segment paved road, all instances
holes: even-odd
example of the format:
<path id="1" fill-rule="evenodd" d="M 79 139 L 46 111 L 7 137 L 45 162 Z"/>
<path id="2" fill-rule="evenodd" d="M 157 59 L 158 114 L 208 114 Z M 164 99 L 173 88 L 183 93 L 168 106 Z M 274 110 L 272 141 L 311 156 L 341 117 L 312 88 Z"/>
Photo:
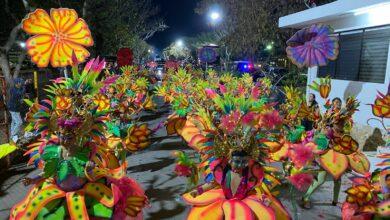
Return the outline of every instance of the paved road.
<path id="1" fill-rule="evenodd" d="M 189 148 L 178 137 L 167 137 L 163 128 L 156 133 L 156 139 L 161 140 L 155 143 L 147 149 L 127 157 L 129 167 L 127 170 L 127 174 L 138 181 L 144 188 L 151 203 L 150 207 L 144 210 L 145 219 L 185 219 L 189 209 L 179 197 L 185 190 L 185 186 L 186 182 L 184 178 L 176 177 L 173 173 L 175 158 L 171 155 L 171 151 L 180 149 L 190 152 Z M 23 177 L 36 175 L 39 171 L 24 165 L 19 165 L 13 167 L 7 172 L 0 175 L 0 220 L 7 219 L 12 205 L 21 200 L 28 190 L 19 182 Z M 298 215 L 299 219 L 309 220 L 322 219 L 340 219 L 341 214 L 339 207 L 330 206 L 332 194 L 331 192 L 333 181 L 327 181 L 321 189 L 313 196 L 314 208 L 311 210 L 298 210 Z M 161 107 L 157 114 L 146 114 L 143 118 L 152 128 L 160 122 L 166 119 L 169 112 L 168 108 Z M 282 192 L 282 201 L 291 211 L 291 206 L 288 198 L 288 193 Z M 343 187 L 342 191 L 345 190 L 347 180 L 343 178 Z M 340 201 L 344 200 L 345 196 L 341 195 Z"/>

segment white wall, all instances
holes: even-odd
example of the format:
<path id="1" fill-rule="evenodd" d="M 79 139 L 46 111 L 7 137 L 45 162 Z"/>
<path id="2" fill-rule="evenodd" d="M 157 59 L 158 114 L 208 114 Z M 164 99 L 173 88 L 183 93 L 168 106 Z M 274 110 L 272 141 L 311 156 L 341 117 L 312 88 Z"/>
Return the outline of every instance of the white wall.
<path id="1" fill-rule="evenodd" d="M 356 24 L 349 24 L 348 27 L 359 26 L 361 24 L 370 26 L 370 23 L 375 26 L 390 22 L 390 15 L 388 12 L 390 9 L 390 0 L 339 0 L 331 3 L 316 7 L 292 14 L 279 18 L 279 27 L 284 28 L 300 28 L 308 26 L 314 23 L 330 23 L 335 20 L 339 21 L 349 16 L 353 20 L 345 21 L 345 25 L 348 22 L 356 22 Z M 370 16 L 366 16 L 369 11 L 373 12 Z M 355 20 L 355 17 L 360 17 Z"/>
<path id="2" fill-rule="evenodd" d="M 390 24 L 390 5 L 386 5 L 382 7 L 384 8 L 379 8 L 375 9 L 371 12 L 354 15 L 353 13 L 341 16 L 336 19 L 325 22 L 328 24 L 337 32 L 354 29 L 358 29 L 377 26 L 386 25 Z"/>
<path id="3" fill-rule="evenodd" d="M 353 119 L 355 123 L 363 125 L 367 125 L 367 119 L 375 117 L 372 113 L 371 106 L 366 104 L 372 104 L 376 98 L 377 90 L 383 93 L 387 93 L 387 86 L 389 82 L 390 76 L 390 61 L 389 59 L 387 70 L 385 84 L 350 81 L 333 79 L 331 80 L 332 89 L 329 98 L 332 99 L 336 97 L 340 97 L 343 101 L 343 104 L 345 104 L 345 100 L 351 95 L 356 97 L 360 103 L 359 111 L 354 114 Z M 308 85 L 317 79 L 317 73 L 318 67 L 308 69 Z M 307 90 L 307 94 L 312 93 L 316 94 L 317 99 L 323 113 L 326 110 L 323 106 L 325 104 L 325 100 L 320 97 L 319 93 L 308 88 Z M 370 125 L 374 127 L 381 127 L 379 123 L 375 120 L 371 120 Z M 390 127 L 390 119 L 385 120 L 385 124 Z"/>

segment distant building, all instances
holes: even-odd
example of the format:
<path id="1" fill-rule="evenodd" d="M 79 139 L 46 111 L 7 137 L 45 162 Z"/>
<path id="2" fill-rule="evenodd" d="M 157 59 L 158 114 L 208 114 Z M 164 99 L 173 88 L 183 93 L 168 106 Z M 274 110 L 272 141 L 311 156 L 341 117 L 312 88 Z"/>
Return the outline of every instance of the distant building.
<path id="1" fill-rule="evenodd" d="M 338 0 L 338 1 L 285 16 L 279 19 L 279 27 L 299 29 L 317 23 L 322 23 L 327 24 L 334 28 L 335 34 L 339 36 L 340 52 L 337 60 L 324 67 L 314 67 L 308 69 L 308 84 L 311 84 L 316 78 L 330 75 L 332 79 L 332 91 L 330 95 L 331 99 L 337 96 L 344 100 L 351 95 L 356 97 L 361 103 L 360 110 L 354 116 L 354 120 L 357 124 L 366 125 L 368 119 L 374 117 L 371 111 L 371 107 L 365 104 L 373 103 L 378 91 L 387 92 L 387 87 L 390 82 L 390 55 L 389 51 L 390 41 L 390 0 Z M 314 92 L 308 89 L 307 93 Z M 379 125 L 373 123 L 370 125 Z"/>

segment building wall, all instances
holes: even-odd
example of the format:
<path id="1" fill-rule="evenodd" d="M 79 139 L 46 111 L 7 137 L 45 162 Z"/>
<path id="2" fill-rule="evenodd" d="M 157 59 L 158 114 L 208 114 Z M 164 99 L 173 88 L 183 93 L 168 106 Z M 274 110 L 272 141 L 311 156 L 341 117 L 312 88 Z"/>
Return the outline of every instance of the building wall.
<path id="1" fill-rule="evenodd" d="M 380 26 L 390 24 L 390 15 L 389 11 L 390 9 L 390 5 L 386 5 L 382 8 L 377 8 L 370 12 L 364 13 L 364 11 L 358 11 L 354 13 L 343 15 L 332 20 L 325 22 L 335 29 L 336 32 L 339 32 L 354 29 L 358 29 L 372 27 Z"/>
<path id="2" fill-rule="evenodd" d="M 389 67 L 390 61 L 388 61 L 388 64 L 386 76 L 386 83 L 384 84 L 361 82 L 341 80 L 332 79 L 331 83 L 332 89 L 329 98 L 332 99 L 339 96 L 343 101 L 344 105 L 348 96 L 352 95 L 356 97 L 360 102 L 359 110 L 353 116 L 354 126 L 351 132 L 352 137 L 359 143 L 359 147 L 361 150 L 376 149 L 376 146 L 380 146 L 380 143 L 383 142 L 383 137 L 375 138 L 375 129 L 379 128 L 382 135 L 387 133 L 382 129 L 383 127 L 377 120 L 370 120 L 369 125 L 367 122 L 368 119 L 376 117 L 372 113 L 371 106 L 366 104 L 372 104 L 376 97 L 377 91 L 384 93 L 386 92 L 390 77 Z M 317 79 L 317 73 L 318 67 L 308 69 L 308 85 Z M 324 105 L 325 101 L 320 97 L 319 93 L 309 88 L 307 90 L 307 94 L 312 93 L 316 94 L 317 100 L 321 108 L 321 112 L 325 111 Z M 384 122 L 386 127 L 390 127 L 390 120 L 386 119 Z"/>
<path id="3" fill-rule="evenodd" d="M 332 99 L 336 97 L 340 97 L 344 102 L 350 96 L 355 96 L 360 102 L 359 111 L 354 114 L 353 120 L 358 124 L 363 125 L 367 125 L 367 120 L 375 116 L 372 113 L 371 106 L 366 104 L 372 104 L 376 97 L 378 91 L 385 93 L 387 92 L 388 85 L 390 82 L 390 54 L 389 54 L 386 74 L 385 83 L 381 84 L 377 83 L 360 82 L 356 81 L 351 81 L 332 79 L 331 83 L 332 89 L 329 98 Z M 313 68 L 309 68 L 308 73 L 308 85 L 310 85 L 313 81 L 317 79 L 318 66 Z M 316 94 L 317 99 L 323 111 L 325 111 L 323 105 L 325 104 L 325 100 L 322 99 L 317 92 L 309 88 L 307 90 L 307 94 L 312 93 Z M 370 122 L 370 126 L 381 127 L 379 123 L 374 120 Z M 390 126 L 390 120 L 385 121 L 387 126 Z"/>

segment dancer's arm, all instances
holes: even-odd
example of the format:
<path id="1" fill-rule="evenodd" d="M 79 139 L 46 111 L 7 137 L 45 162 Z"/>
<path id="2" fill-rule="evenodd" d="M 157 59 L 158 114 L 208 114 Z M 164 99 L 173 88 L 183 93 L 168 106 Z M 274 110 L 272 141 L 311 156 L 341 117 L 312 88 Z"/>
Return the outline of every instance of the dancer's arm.
<path id="1" fill-rule="evenodd" d="M 31 185 L 29 184 L 34 184 L 38 182 L 42 179 L 44 174 L 42 173 L 41 173 L 36 176 L 32 178 L 28 177 L 26 177 L 22 179 L 22 183 L 26 186 Z"/>
<path id="2" fill-rule="evenodd" d="M 202 184 L 204 185 L 201 185 L 189 192 L 192 197 L 196 197 L 202 194 L 202 193 L 212 189 L 216 187 L 217 187 L 218 184 L 214 181 L 213 182 Z"/>

